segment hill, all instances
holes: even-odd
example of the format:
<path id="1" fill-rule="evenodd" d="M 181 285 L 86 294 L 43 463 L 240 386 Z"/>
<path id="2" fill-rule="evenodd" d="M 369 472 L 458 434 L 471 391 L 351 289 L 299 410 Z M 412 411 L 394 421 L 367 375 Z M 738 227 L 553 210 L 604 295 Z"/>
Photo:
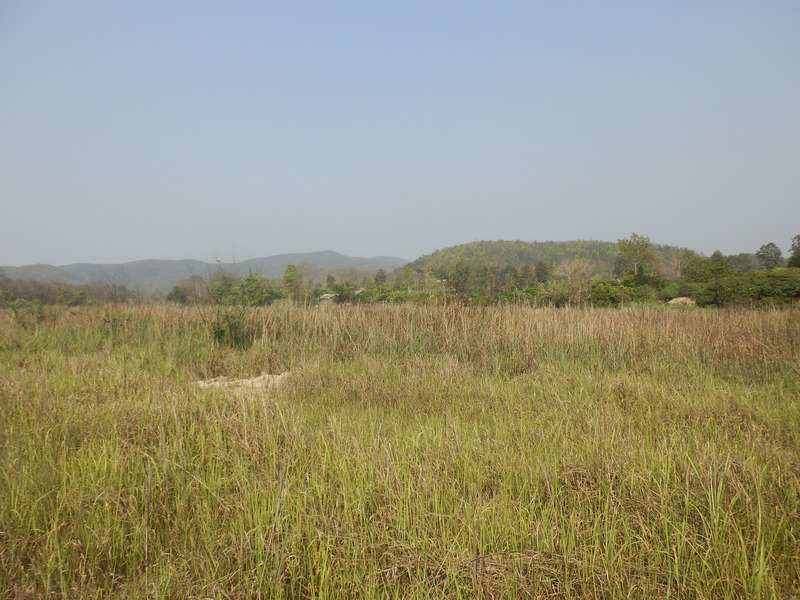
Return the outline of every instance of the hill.
<path id="1" fill-rule="evenodd" d="M 234 265 L 226 265 L 226 269 L 235 267 L 248 269 L 274 279 L 282 277 L 287 265 L 292 264 L 300 265 L 305 264 L 310 264 L 321 270 L 340 270 L 353 267 L 359 269 L 374 271 L 381 269 L 390 272 L 401 266 L 405 265 L 408 261 L 401 258 L 383 256 L 370 258 L 364 258 L 348 257 L 333 251 L 321 251 L 319 252 L 275 255 L 270 257 L 252 259 L 239 262 Z"/>
<path id="2" fill-rule="evenodd" d="M 617 243 L 598 241 L 567 241 L 559 242 L 549 241 L 537 242 L 509 241 L 500 240 L 471 242 L 447 248 L 422 256 L 408 264 L 412 269 L 430 271 L 439 276 L 443 276 L 457 264 L 462 261 L 472 266 L 504 267 L 509 266 L 518 267 L 524 264 L 535 264 L 541 260 L 554 266 L 566 260 L 580 259 L 588 262 L 591 268 L 597 275 L 611 276 L 618 250 Z M 663 270 L 667 275 L 674 271 L 676 258 L 683 249 L 671 246 L 653 244 L 652 249 L 661 260 Z"/>
<path id="3" fill-rule="evenodd" d="M 181 281 L 195 275 L 207 276 L 218 270 L 241 274 L 252 272 L 274 279 L 280 278 L 289 264 L 309 264 L 323 271 L 334 271 L 352 268 L 374 271 L 381 269 L 392 271 L 406 263 L 405 259 L 393 257 L 383 257 L 363 258 L 346 256 L 334 251 L 274 255 L 232 263 L 210 263 L 194 260 L 144 260 L 118 264 L 102 264 L 80 263 L 61 266 L 43 265 L 33 265 L 18 267 L 0 267 L 5 275 L 10 278 L 44 281 L 59 281 L 72 284 L 81 284 L 96 282 L 125 286 L 133 290 L 145 291 L 156 290 L 169 290 Z"/>
<path id="4" fill-rule="evenodd" d="M 17 279 L 25 279 L 39 281 L 57 281 L 75 285 L 79 285 L 87 281 L 58 267 L 52 265 L 42 264 L 34 264 L 20 267 L 9 266 L 5 267 L 0 267 L 0 273 L 8 278 Z"/>

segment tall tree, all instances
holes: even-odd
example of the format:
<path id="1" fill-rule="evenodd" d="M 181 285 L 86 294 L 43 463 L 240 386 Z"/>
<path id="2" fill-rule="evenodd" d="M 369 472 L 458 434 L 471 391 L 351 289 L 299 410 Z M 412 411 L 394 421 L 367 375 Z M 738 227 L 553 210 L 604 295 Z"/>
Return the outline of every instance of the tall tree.
<path id="1" fill-rule="evenodd" d="M 721 264 L 726 262 L 726 258 L 724 254 L 719 250 L 715 250 L 710 257 L 711 262 L 717 264 Z"/>
<path id="2" fill-rule="evenodd" d="M 249 306 L 260 306 L 269 304 L 281 296 L 280 293 L 273 289 L 271 282 L 265 277 L 257 275 L 251 271 L 245 279 L 240 282 L 240 300 L 241 304 Z"/>
<path id="3" fill-rule="evenodd" d="M 651 244 L 649 238 L 633 233 L 630 237 L 618 240 L 618 254 L 616 259 L 615 270 L 621 276 L 641 274 L 649 274 L 655 266 L 656 257 L 651 248 Z"/>
<path id="4" fill-rule="evenodd" d="M 781 266 L 783 259 L 781 249 L 775 244 L 770 242 L 761 246 L 756 255 L 761 264 L 764 269 L 772 269 Z"/>
<path id="5" fill-rule="evenodd" d="M 472 288 L 472 269 L 463 259 L 458 261 L 452 270 L 448 278 L 456 294 L 466 294 L 470 292 Z"/>
<path id="6" fill-rule="evenodd" d="M 710 258 L 695 254 L 688 259 L 683 267 L 682 280 L 688 283 L 706 283 L 711 281 L 715 278 L 723 275 L 729 272 L 730 268 L 726 261 L 714 261 L 713 256 Z"/>
<path id="7" fill-rule="evenodd" d="M 536 279 L 539 283 L 547 283 L 552 276 L 553 272 L 553 268 L 551 264 L 545 261 L 541 260 L 536 263 L 535 269 Z"/>
<path id="8" fill-rule="evenodd" d="M 283 277 L 284 284 L 292 299 L 296 301 L 300 301 L 304 299 L 304 293 L 302 275 L 298 267 L 293 264 L 289 264 L 286 268 Z"/>
<path id="9" fill-rule="evenodd" d="M 678 278 L 682 277 L 687 264 L 691 259 L 698 255 L 694 251 L 686 249 L 680 251 L 676 254 L 674 258 L 675 272 Z"/>
<path id="10" fill-rule="evenodd" d="M 580 304 L 585 302 L 591 289 L 591 264 L 588 260 L 579 258 L 573 258 L 569 259 L 565 259 L 555 268 L 555 276 L 561 280 L 560 285 L 563 292 L 567 294 L 567 301 L 572 304 Z"/>
<path id="11" fill-rule="evenodd" d="M 790 267 L 800 268 L 800 235 L 796 235 L 792 240 L 791 251 L 791 255 L 788 260 L 787 266 Z"/>
<path id="12" fill-rule="evenodd" d="M 760 264 L 754 253 L 740 253 L 735 255 L 731 255 L 726 258 L 726 262 L 730 267 L 732 271 L 739 272 L 749 272 L 757 270 L 760 268 Z"/>
<path id="13" fill-rule="evenodd" d="M 524 289 L 529 287 L 536 281 L 535 270 L 529 263 L 525 263 L 516 271 L 515 284 L 518 289 Z"/>

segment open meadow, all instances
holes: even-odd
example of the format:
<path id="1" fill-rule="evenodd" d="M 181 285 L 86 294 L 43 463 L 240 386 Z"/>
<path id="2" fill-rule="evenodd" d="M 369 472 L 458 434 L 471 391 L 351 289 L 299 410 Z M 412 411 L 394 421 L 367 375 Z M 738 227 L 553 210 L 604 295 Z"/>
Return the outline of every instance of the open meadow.
<path id="1" fill-rule="evenodd" d="M 149 306 L 48 307 L 41 313 L 0 309 L 0 598 L 342 598 L 800 598 L 800 310 L 673 310 L 664 308 L 562 309 L 519 306 L 406 305 L 302 306 L 283 301 L 261 309 Z M 237 378 L 289 373 L 273 385 L 201 387 L 197 382 L 223 376 Z"/>

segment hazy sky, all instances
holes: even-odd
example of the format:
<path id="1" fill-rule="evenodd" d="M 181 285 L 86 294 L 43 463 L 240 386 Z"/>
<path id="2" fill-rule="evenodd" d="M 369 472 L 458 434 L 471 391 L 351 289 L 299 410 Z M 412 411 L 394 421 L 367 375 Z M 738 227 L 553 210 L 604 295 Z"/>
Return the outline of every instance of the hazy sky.
<path id="1" fill-rule="evenodd" d="M 332 249 L 355 256 L 393 255 L 410 259 L 446 246 L 482 239 L 560 240 L 589 239 L 613 241 L 637 231 L 655 242 L 729 254 L 754 250 L 770 240 L 786 251 L 800 225 L 800 4 L 797 0 L 627 2 L 483 1 L 239 1 L 233 2 L 0 0 L 0 264 L 118 262 L 149 258 L 238 260 L 281 253 Z"/>

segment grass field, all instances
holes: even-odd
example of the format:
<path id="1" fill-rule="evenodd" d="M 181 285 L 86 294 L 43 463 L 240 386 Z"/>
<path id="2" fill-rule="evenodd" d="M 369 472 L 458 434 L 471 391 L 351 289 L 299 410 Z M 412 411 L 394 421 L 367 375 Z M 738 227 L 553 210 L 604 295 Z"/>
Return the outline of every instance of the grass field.
<path id="1" fill-rule="evenodd" d="M 597 309 L 383 305 L 306 307 L 282 303 L 267 308 L 221 313 L 211 308 L 125 307 L 48 308 L 41 316 L 0 312 L 0 598 L 794 598 L 800 589 L 800 311 Z M 200 388 L 194 382 L 219 376 L 243 377 L 290 372 L 279 387 L 260 389 Z"/>

